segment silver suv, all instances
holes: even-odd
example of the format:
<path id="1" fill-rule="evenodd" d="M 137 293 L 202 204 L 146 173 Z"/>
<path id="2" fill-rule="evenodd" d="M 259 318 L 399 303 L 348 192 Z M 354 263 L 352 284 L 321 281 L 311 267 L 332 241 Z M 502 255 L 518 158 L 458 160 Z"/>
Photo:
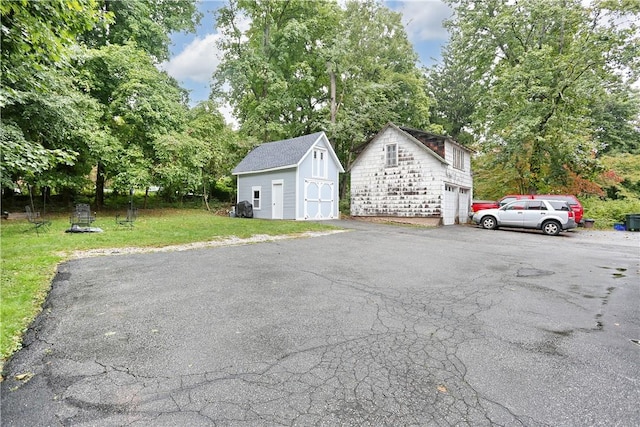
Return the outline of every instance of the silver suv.
<path id="1" fill-rule="evenodd" d="M 575 215 L 569 204 L 565 201 L 557 200 L 517 200 L 496 209 L 487 209 L 477 211 L 473 216 L 473 221 L 486 229 L 496 229 L 499 227 L 509 227 L 520 228 L 539 229 L 548 235 L 557 235 L 562 231 L 574 228 L 577 226 L 575 219 Z"/>

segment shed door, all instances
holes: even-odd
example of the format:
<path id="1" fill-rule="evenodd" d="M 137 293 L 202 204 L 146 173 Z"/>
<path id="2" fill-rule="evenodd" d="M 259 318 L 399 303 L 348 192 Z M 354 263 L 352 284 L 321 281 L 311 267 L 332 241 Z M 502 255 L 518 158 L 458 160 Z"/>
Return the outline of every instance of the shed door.
<path id="1" fill-rule="evenodd" d="M 283 219 L 283 181 L 272 181 L 272 219 Z"/>
<path id="2" fill-rule="evenodd" d="M 336 201 L 334 195 L 334 182 L 322 180 L 304 179 L 304 219 L 334 219 L 334 214 Z"/>

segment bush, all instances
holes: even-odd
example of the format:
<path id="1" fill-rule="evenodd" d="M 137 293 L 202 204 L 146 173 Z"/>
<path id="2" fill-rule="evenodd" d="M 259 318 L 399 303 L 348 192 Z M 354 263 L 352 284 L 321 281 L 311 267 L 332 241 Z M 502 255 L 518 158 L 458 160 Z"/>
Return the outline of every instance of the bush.
<path id="1" fill-rule="evenodd" d="M 586 198 L 581 200 L 584 208 L 584 218 L 594 219 L 596 227 L 601 228 L 612 228 L 614 223 L 624 222 L 627 214 L 640 214 L 640 199 L 608 200 L 602 200 L 598 198 Z"/>

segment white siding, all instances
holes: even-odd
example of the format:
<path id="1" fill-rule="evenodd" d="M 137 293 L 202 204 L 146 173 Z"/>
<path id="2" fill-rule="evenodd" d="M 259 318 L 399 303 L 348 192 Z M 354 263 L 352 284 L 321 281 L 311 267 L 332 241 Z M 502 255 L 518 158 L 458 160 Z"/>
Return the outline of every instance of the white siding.
<path id="1" fill-rule="evenodd" d="M 403 133 L 389 126 L 385 131 L 376 138 L 360 155 L 351 172 L 351 214 L 355 216 L 441 217 L 443 190 L 443 181 L 446 175 L 446 165 L 424 149 L 413 142 Z M 398 143 L 398 167 L 385 168 L 385 144 Z"/>
<path id="2" fill-rule="evenodd" d="M 447 141 L 445 144 L 445 159 L 449 163 L 444 181 L 445 190 L 448 188 L 451 191 L 445 191 L 445 210 L 443 212 L 443 225 L 449 225 L 459 223 L 466 223 L 469 219 L 468 215 L 472 196 L 472 192 L 471 157 L 469 152 L 456 144 Z M 457 149 L 464 155 L 463 169 L 454 167 L 454 153 Z"/>
<path id="3" fill-rule="evenodd" d="M 351 214 L 355 216 L 381 216 L 442 218 L 444 224 L 462 223 L 467 222 L 469 205 L 471 199 L 472 183 L 470 152 L 457 144 L 446 141 L 444 147 L 444 158 L 448 164 L 444 163 L 424 146 L 393 126 L 389 126 L 372 141 L 360 155 L 351 170 Z M 385 150 L 386 145 L 397 143 L 398 164 L 394 167 L 386 167 L 387 158 Z M 458 152 L 458 157 L 454 160 L 454 147 Z"/>
<path id="4" fill-rule="evenodd" d="M 339 179 L 340 165 L 335 162 L 329 153 L 332 149 L 328 142 L 325 138 L 321 138 L 314 146 L 326 150 L 326 177 L 323 179 L 313 177 L 313 148 L 301 162 L 298 168 L 298 195 L 296 219 L 304 220 L 333 219 L 339 218 Z"/>

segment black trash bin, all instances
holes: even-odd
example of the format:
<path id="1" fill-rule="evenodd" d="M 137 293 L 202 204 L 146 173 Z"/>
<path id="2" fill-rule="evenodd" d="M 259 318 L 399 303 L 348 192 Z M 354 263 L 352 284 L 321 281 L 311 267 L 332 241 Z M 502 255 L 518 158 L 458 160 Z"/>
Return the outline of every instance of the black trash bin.
<path id="1" fill-rule="evenodd" d="M 246 218 L 253 218 L 253 209 L 252 205 L 249 201 L 245 201 L 247 200 L 239 202 L 236 206 L 236 215 L 237 217 Z"/>
<path id="2" fill-rule="evenodd" d="M 640 214 L 629 214 L 625 216 L 626 220 L 626 230 L 629 231 L 640 231 Z"/>

